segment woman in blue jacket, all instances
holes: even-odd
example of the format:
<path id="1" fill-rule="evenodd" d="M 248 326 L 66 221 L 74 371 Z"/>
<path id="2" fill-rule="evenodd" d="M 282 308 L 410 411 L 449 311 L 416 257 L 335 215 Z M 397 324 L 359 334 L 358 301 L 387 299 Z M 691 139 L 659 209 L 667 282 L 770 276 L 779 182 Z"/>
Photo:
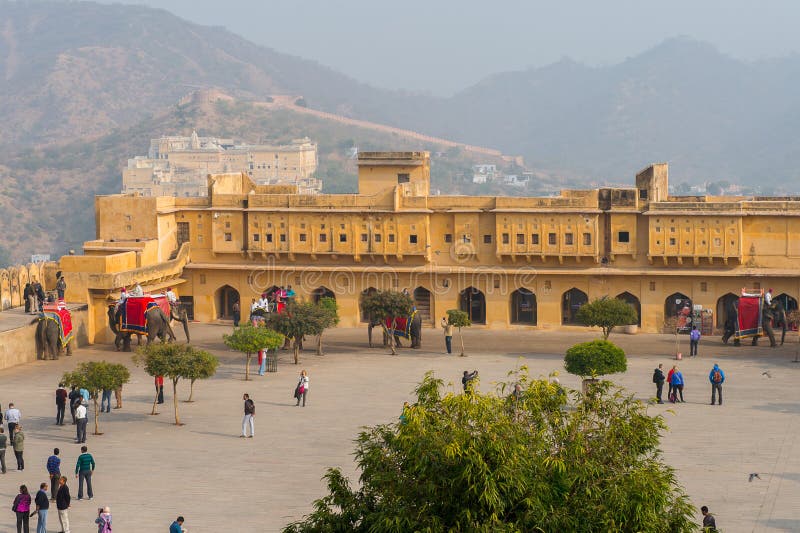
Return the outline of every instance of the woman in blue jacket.
<path id="1" fill-rule="evenodd" d="M 674 366 L 671 381 L 673 388 L 676 400 L 676 402 L 679 395 L 680 399 L 680 402 L 684 403 L 683 391 L 684 387 L 684 380 L 682 374 L 678 369 L 677 366 Z"/>

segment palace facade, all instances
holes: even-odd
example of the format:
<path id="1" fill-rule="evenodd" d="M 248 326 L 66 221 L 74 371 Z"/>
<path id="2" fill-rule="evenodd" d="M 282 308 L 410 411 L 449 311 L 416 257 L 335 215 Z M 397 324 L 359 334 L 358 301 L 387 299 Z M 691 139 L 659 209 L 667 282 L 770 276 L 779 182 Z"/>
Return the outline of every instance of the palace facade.
<path id="1" fill-rule="evenodd" d="M 344 326 L 356 326 L 364 322 L 358 306 L 363 293 L 376 289 L 408 290 L 427 323 L 434 326 L 447 309 L 460 308 L 469 313 L 475 325 L 491 328 L 577 326 L 576 311 L 585 301 L 604 296 L 621 298 L 638 310 L 641 330 L 655 333 L 683 308 L 703 309 L 704 328 L 714 330 L 724 324 L 726 304 L 744 288 L 770 288 L 788 309 L 796 308 L 800 285 L 800 197 L 674 197 L 668 194 L 668 164 L 652 164 L 636 175 L 634 187 L 563 191 L 556 197 L 493 197 L 430 195 L 430 160 L 428 152 L 371 152 L 359 154 L 359 194 L 299 194 L 294 186 L 258 185 L 245 173 L 209 175 L 207 196 L 194 198 L 117 195 L 96 197 L 97 239 L 84 244 L 84 256 L 64 256 L 58 265 L 67 277 L 68 300 L 89 302 L 97 325 L 93 340 L 109 340 L 104 324 L 106 304 L 118 296 L 119 287 L 138 281 L 153 293 L 172 285 L 183 301 L 190 304 L 195 321 L 230 320 L 234 302 L 240 301 L 244 320 L 252 300 L 269 287 L 291 285 L 300 298 L 336 297 Z"/>

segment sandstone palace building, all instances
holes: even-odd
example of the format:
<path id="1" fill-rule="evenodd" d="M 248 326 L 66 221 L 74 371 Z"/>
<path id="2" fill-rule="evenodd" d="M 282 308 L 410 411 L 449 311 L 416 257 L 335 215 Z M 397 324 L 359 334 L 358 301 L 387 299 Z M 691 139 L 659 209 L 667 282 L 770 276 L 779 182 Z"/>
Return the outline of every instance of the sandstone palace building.
<path id="1" fill-rule="evenodd" d="M 245 172 L 256 184 L 296 184 L 298 192 L 305 194 L 318 193 L 322 187 L 322 181 L 312 176 L 317 169 L 317 145 L 307 138 L 297 139 L 286 145 L 249 144 L 237 142 L 230 138 L 200 137 L 194 130 L 190 136 L 164 136 L 151 140 L 148 155 L 129 159 L 127 166 L 123 171 L 123 193 L 137 193 L 144 196 L 205 196 L 207 192 L 207 175 L 228 172 Z"/>
<path id="2" fill-rule="evenodd" d="M 562 191 L 557 197 L 494 197 L 429 195 L 430 155 L 425 152 L 375 152 L 359 154 L 358 194 L 299 194 L 294 186 L 256 184 L 245 172 L 209 175 L 207 197 L 149 197 L 133 194 L 96 197 L 97 240 L 85 242 L 83 256 L 63 256 L 59 266 L 67 277 L 69 300 L 89 302 L 95 339 L 108 340 L 104 317 L 107 303 L 118 297 L 119 288 L 137 280 L 153 293 L 170 286 L 192 307 L 194 319 L 203 322 L 231 319 L 233 302 L 240 301 L 244 320 L 252 300 L 268 287 L 291 285 L 300 298 L 336 297 L 344 327 L 364 323 L 358 304 L 363 293 L 376 289 L 408 290 L 427 323 L 434 325 L 447 309 L 462 308 L 479 328 L 555 328 L 577 325 L 576 310 L 588 300 L 604 296 L 621 298 L 637 309 L 642 331 L 659 332 L 668 318 L 684 308 L 704 310 L 704 328 L 721 328 L 728 302 L 744 288 L 770 288 L 788 309 L 796 308 L 800 285 L 800 197 L 670 197 L 667 164 L 654 164 L 637 173 L 633 187 Z"/>

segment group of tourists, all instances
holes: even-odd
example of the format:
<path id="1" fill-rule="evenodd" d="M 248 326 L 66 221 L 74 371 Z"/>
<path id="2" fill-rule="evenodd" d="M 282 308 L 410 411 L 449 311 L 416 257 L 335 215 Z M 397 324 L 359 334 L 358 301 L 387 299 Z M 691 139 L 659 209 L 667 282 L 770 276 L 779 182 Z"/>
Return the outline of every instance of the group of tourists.
<path id="1" fill-rule="evenodd" d="M 659 364 L 655 370 L 652 379 L 653 382 L 656 386 L 656 403 L 661 404 L 665 403 L 662 398 L 663 386 L 666 380 L 668 384 L 668 400 L 672 403 L 685 403 L 683 392 L 685 383 L 682 372 L 678 369 L 678 365 L 673 365 L 666 377 L 663 372 L 663 364 Z M 722 405 L 723 394 L 722 393 L 722 385 L 726 379 L 724 371 L 720 368 L 718 364 L 714 364 L 710 372 L 708 377 L 711 387 L 711 405 Z"/>
<path id="2" fill-rule="evenodd" d="M 23 296 L 25 308 L 25 313 L 30 314 L 36 314 L 42 311 L 46 297 L 44 289 L 41 283 L 34 279 L 33 281 L 26 284 L 23 290 Z"/>

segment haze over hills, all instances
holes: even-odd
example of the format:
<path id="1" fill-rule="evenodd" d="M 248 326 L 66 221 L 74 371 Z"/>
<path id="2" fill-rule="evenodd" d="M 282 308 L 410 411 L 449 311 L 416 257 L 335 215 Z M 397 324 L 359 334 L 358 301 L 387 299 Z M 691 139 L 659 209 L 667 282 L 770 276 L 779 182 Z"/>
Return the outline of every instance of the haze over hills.
<path id="1" fill-rule="evenodd" d="M 707 44 L 687 39 L 673 39 L 614 66 L 588 67 L 566 59 L 546 67 L 494 75 L 448 98 L 376 89 L 316 63 L 253 44 L 224 29 L 191 24 L 163 10 L 134 6 L 80 2 L 0 2 L 0 172 L 0 204 L 20 218 L 3 225 L 15 235 L 2 244 L 18 258 L 35 251 L 58 253 L 91 236 L 91 223 L 80 222 L 73 236 L 62 217 L 84 218 L 93 194 L 116 192 L 126 158 L 145 152 L 149 137 L 191 129 L 190 114 L 174 104 L 196 87 L 219 87 L 240 101 L 263 100 L 276 93 L 302 96 L 309 107 L 522 155 L 530 168 L 562 178 L 562 184 L 630 183 L 635 171 L 651 161 L 668 161 L 672 166 L 672 183 L 723 180 L 757 186 L 761 192 L 800 192 L 796 161 L 800 155 L 800 100 L 795 89 L 800 81 L 800 56 L 746 63 L 725 56 Z M 239 116 L 247 106 L 235 108 L 244 138 L 280 138 L 288 132 L 313 135 L 319 128 L 288 114 L 272 114 L 270 120 Z M 378 149 L 412 146 L 397 138 L 358 131 L 331 123 L 323 128 L 329 139 L 321 140 L 321 158 L 352 141 Z M 231 114 L 200 112 L 204 134 L 221 135 L 231 130 Z M 352 178 L 333 158 L 324 179 L 329 190 L 351 190 Z M 474 192 L 466 183 L 450 183 L 447 190 Z M 445 162 L 456 168 L 467 160 Z M 75 206 L 84 211 L 79 216 L 70 212 Z"/>

